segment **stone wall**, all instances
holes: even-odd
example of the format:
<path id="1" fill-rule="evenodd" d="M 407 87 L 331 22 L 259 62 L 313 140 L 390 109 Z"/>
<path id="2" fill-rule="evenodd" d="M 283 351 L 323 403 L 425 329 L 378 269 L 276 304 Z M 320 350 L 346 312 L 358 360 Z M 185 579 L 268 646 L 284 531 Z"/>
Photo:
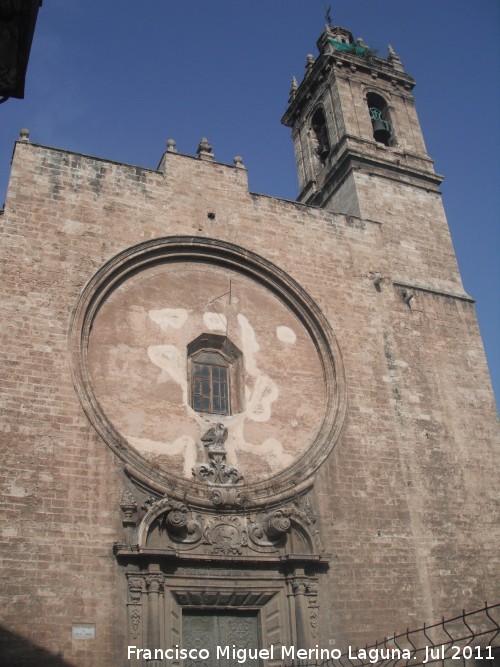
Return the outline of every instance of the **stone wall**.
<path id="1" fill-rule="evenodd" d="M 112 667 L 126 663 L 126 584 L 124 571 L 113 554 L 113 544 L 125 540 L 119 507 L 126 480 L 121 459 L 97 434 L 83 410 L 73 384 L 67 339 L 73 312 L 86 284 L 105 262 L 134 245 L 162 237 L 181 236 L 217 239 L 251 252 L 278 266 L 304 289 L 321 310 L 338 343 L 346 378 L 348 409 L 342 437 L 318 471 L 310 499 L 318 515 L 317 529 L 331 565 L 320 581 L 318 643 L 325 647 L 364 644 L 391 632 L 498 599 L 498 578 L 493 570 L 498 546 L 492 538 L 494 525 L 496 414 L 473 304 L 463 293 L 444 218 L 436 217 L 434 232 L 419 224 L 417 212 L 399 207 L 391 219 L 360 219 L 248 192 L 246 170 L 167 151 L 157 172 L 22 142 L 16 145 L 5 210 L 0 219 L 2 235 L 2 449 L 1 490 L 4 498 L 0 587 L 6 597 L 1 610 L 1 625 L 27 641 L 7 646 L 10 664 L 29 664 L 29 645 L 41 646 L 69 665 Z M 120 286 L 97 314 L 89 350 L 91 377 L 99 400 L 114 426 L 129 436 L 161 441 L 159 410 L 171 411 L 176 423 L 165 422 L 166 442 L 182 437 L 176 430 L 190 409 L 169 372 L 151 362 L 150 345 L 172 345 L 181 351 L 197 331 L 173 327 L 160 314 L 136 331 L 137 318 L 154 310 L 185 309 L 202 322 L 207 302 L 186 264 L 182 284 L 157 282 L 151 292 L 132 289 L 133 281 Z M 268 420 L 253 422 L 250 430 L 256 447 L 268 437 L 281 443 L 277 466 L 287 466 L 287 455 L 297 458 L 314 436 L 324 400 L 320 365 L 309 334 L 298 326 L 296 316 L 264 287 L 241 278 L 241 292 L 248 295 L 244 311 L 238 313 L 259 330 L 253 365 L 284 390 L 291 413 L 267 411 Z M 293 378 L 279 375 L 289 358 L 294 369 L 310 360 L 310 374 L 293 387 Z M 262 462 L 239 460 L 256 474 L 268 475 L 274 454 L 264 453 Z M 72 625 L 95 624 L 96 639 L 72 639 Z M 251 360 L 241 319 L 233 329 L 236 346 Z M 289 329 L 302 339 L 300 354 L 287 358 L 282 349 L 291 342 Z M 210 296 L 229 276 L 210 269 Z M 300 410 L 299 393 L 312 424 L 292 425 Z M 128 414 L 129 377 L 135 377 L 133 414 Z M 174 456 L 173 469 L 189 476 L 188 464 Z M 203 432 L 192 417 L 192 441 Z M 142 396 L 137 380 L 148 382 L 148 397 Z M 275 333 L 279 326 L 287 327 L 286 341 Z M 108 344 L 116 349 L 111 365 Z M 155 435 L 147 430 L 156 418 Z M 154 295 L 147 309 L 141 301 Z"/>

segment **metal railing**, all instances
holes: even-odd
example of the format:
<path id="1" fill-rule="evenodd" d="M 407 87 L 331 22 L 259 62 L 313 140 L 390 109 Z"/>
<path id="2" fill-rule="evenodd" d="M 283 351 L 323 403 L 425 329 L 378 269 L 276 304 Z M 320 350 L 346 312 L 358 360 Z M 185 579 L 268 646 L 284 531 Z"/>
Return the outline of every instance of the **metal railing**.
<path id="1" fill-rule="evenodd" d="M 384 638 L 384 640 L 362 648 L 350 648 L 337 657 L 322 661 L 300 660 L 293 663 L 293 667 L 418 667 L 422 665 L 441 665 L 441 667 L 461 667 L 470 661 L 474 661 L 482 667 L 496 667 L 500 662 L 500 604 L 489 605 L 485 603 L 484 607 L 471 612 L 465 612 L 455 617 L 428 625 Z"/>

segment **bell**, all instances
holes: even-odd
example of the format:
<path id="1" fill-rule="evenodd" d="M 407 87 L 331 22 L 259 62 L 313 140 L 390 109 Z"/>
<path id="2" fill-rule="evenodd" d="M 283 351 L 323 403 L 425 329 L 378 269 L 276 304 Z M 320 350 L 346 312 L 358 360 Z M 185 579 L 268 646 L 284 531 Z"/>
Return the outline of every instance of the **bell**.
<path id="1" fill-rule="evenodd" d="M 373 120 L 373 134 L 376 141 L 387 145 L 391 136 L 391 133 L 387 122 L 381 119 Z"/>
<path id="2" fill-rule="evenodd" d="M 330 151 L 330 148 L 328 144 L 324 144 L 321 148 L 319 154 L 321 159 L 326 159 Z"/>

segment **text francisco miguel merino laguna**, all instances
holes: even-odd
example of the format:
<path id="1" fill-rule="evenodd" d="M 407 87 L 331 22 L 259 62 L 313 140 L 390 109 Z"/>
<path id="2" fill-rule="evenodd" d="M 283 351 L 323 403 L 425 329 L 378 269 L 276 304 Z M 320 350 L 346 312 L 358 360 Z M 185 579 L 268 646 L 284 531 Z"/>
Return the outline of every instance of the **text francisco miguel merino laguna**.
<path id="1" fill-rule="evenodd" d="M 234 663 L 243 665 L 249 660 L 263 659 L 267 660 L 280 659 L 308 659 L 321 660 L 330 659 L 339 660 L 341 656 L 341 650 L 321 648 L 317 645 L 313 648 L 307 649 L 298 649 L 293 646 L 272 646 L 267 649 L 247 648 L 240 648 L 233 646 L 215 646 L 215 658 L 232 659 Z M 134 659 L 157 660 L 183 660 L 188 658 L 195 661 L 200 660 L 208 660 L 211 656 L 210 650 L 203 648 L 184 649 L 176 645 L 171 648 L 144 649 L 128 645 L 128 660 Z M 446 649 L 446 657 L 444 646 L 431 647 L 427 646 L 425 650 L 425 656 L 421 663 L 447 658 L 456 659 L 468 658 L 493 659 L 492 647 L 468 646 L 451 646 Z M 358 649 L 354 651 L 349 647 L 347 656 L 351 659 L 367 660 L 371 663 L 375 663 L 379 660 L 397 660 L 401 659 L 410 660 L 413 654 L 407 649 L 392 649 L 384 648 Z"/>

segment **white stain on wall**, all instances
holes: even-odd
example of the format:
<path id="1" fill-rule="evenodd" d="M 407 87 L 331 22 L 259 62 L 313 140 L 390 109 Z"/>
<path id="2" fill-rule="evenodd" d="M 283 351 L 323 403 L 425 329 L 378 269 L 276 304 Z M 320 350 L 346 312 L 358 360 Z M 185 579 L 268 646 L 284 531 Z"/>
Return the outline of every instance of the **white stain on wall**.
<path id="1" fill-rule="evenodd" d="M 276 329 L 276 334 L 278 339 L 283 342 L 290 344 L 295 344 L 297 337 L 294 331 L 290 328 L 286 326 L 278 326 Z"/>
<path id="2" fill-rule="evenodd" d="M 219 331 L 225 333 L 227 329 L 227 319 L 225 315 L 214 312 L 204 312 L 203 319 L 204 323 L 209 330 L 214 331 Z"/>
<path id="3" fill-rule="evenodd" d="M 268 438 L 255 448 L 259 449 L 260 455 L 264 454 L 273 472 L 280 470 L 287 466 L 292 464 L 294 460 L 294 456 L 285 452 L 281 442 L 274 438 Z"/>
<path id="4" fill-rule="evenodd" d="M 173 345 L 155 345 L 148 348 L 148 356 L 152 363 L 163 371 L 158 377 L 157 382 L 162 383 L 172 379 L 181 387 L 183 396 L 183 402 L 186 406 L 188 402 L 187 389 L 187 368 L 185 355 L 181 354 L 180 350 Z"/>
<path id="5" fill-rule="evenodd" d="M 256 422 L 268 422 L 272 416 L 272 403 L 278 399 L 279 393 L 277 384 L 266 374 L 259 369 L 256 356 L 260 349 L 254 330 L 247 318 L 240 313 L 237 317 L 241 333 L 241 342 L 248 382 L 245 388 L 246 406 L 244 413 L 230 417 L 230 437 L 226 444 L 229 458 L 233 464 L 238 464 L 238 453 L 248 453 L 264 459 L 273 473 L 293 463 L 294 457 L 285 451 L 283 444 L 275 438 L 269 438 L 258 444 L 246 440 L 244 432 L 246 419 Z M 207 419 L 192 409 L 188 400 L 187 370 L 186 353 L 170 343 L 163 345 L 151 345 L 147 351 L 150 361 L 161 370 L 156 382 L 174 381 L 182 389 L 182 401 L 191 417 L 195 419 L 203 430 L 207 428 Z M 185 477 L 191 478 L 191 470 L 197 461 L 197 449 L 195 440 L 188 436 L 183 436 L 171 442 L 164 442 L 129 436 L 129 441 L 142 453 L 149 458 L 160 456 L 183 456 L 183 470 Z M 164 309 L 149 312 L 149 316 L 164 330 L 171 325 L 179 329 L 185 322 L 189 313 L 181 309 Z M 205 326 L 212 330 L 225 331 L 225 324 L 217 313 L 209 312 L 203 315 Z M 285 333 L 290 343 L 292 336 L 296 339 L 294 332 L 286 327 L 281 327 L 291 333 Z M 216 416 L 226 422 L 227 418 Z"/>
<path id="6" fill-rule="evenodd" d="M 257 342 L 254 330 L 245 316 L 240 313 L 237 317 L 238 322 L 240 326 L 244 359 L 246 372 L 254 378 L 260 374 L 256 364 L 255 355 L 261 348 Z"/>
<path id="7" fill-rule="evenodd" d="M 229 432 L 229 438 L 226 444 L 226 448 L 228 453 L 228 460 L 233 464 L 238 465 L 238 454 L 247 453 L 254 455 L 260 460 L 263 468 L 267 465 L 272 473 L 276 472 L 293 463 L 294 459 L 294 455 L 285 452 L 283 445 L 280 441 L 274 438 L 268 438 L 262 442 L 257 444 L 246 440 L 244 433 L 245 428 L 244 419 L 235 421 L 231 426 Z"/>
<path id="8" fill-rule="evenodd" d="M 244 360 L 247 373 L 255 378 L 253 388 L 246 387 L 245 393 L 247 402 L 246 411 L 246 417 L 254 421 L 261 422 L 267 421 L 271 418 L 272 408 L 272 403 L 278 398 L 279 392 L 276 383 L 267 375 L 258 369 L 255 355 L 259 351 L 260 347 L 256 339 L 255 333 L 253 328 L 246 317 L 242 314 L 238 314 L 238 320 L 241 330 Z"/>
<path id="9" fill-rule="evenodd" d="M 271 418 L 272 408 L 272 404 L 278 397 L 279 392 L 277 387 L 272 379 L 263 374 L 257 377 L 255 381 L 253 390 L 249 393 L 247 405 L 246 409 L 247 417 L 252 420 L 258 422 L 263 422 L 267 421 Z"/>
<path id="10" fill-rule="evenodd" d="M 149 316 L 163 331 L 167 331 L 169 328 L 180 329 L 185 323 L 189 314 L 186 309 L 179 308 L 175 309 L 171 308 L 166 308 L 158 310 L 149 310 Z"/>

